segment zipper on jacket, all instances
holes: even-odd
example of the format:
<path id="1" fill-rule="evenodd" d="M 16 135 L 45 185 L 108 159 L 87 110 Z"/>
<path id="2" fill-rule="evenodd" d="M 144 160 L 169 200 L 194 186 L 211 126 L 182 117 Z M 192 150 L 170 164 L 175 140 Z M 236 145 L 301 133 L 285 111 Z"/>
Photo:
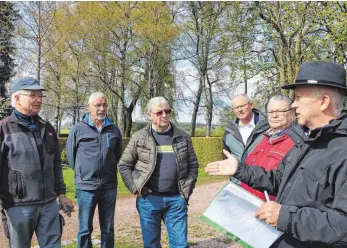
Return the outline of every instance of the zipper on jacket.
<path id="1" fill-rule="evenodd" d="M 37 151 L 39 159 L 40 163 L 42 180 L 42 200 L 45 201 L 45 185 L 44 168 L 44 164 L 42 164 L 41 161 L 39 153 L 39 152 L 36 148 L 36 153 Z M 20 122 L 14 122 L 28 129 L 33 137 L 34 137 L 35 141 L 35 147 L 37 147 L 36 140 L 36 138 L 33 132 L 26 126 Z M 45 130 L 46 122 L 45 125 L 41 131 L 40 129 L 40 133 L 42 134 L 41 140 L 42 138 L 42 149 L 44 149 L 44 141 L 43 136 L 45 132 Z M 42 162 L 44 163 L 44 161 Z M 43 155 L 44 157 L 44 154 Z M 17 197 L 18 199 L 18 196 Z"/>
<path id="2" fill-rule="evenodd" d="M 98 134 L 99 146 L 99 151 L 100 157 L 98 169 L 99 176 L 100 178 L 101 168 L 102 170 L 101 166 L 102 167 L 101 161 L 103 160 L 102 148 L 102 144 L 103 140 L 102 141 L 102 136 L 101 131 L 103 130 L 100 130 L 100 133 L 97 129 Z"/>
<path id="3" fill-rule="evenodd" d="M 153 137 L 151 133 L 150 132 L 148 136 L 152 139 L 154 146 L 155 155 L 155 159 L 153 161 L 153 165 L 151 171 L 147 177 L 144 181 L 142 185 L 140 186 L 139 191 L 140 195 L 143 195 L 141 194 L 142 190 L 143 186 L 144 186 L 151 176 L 155 168 L 157 159 L 157 151 L 154 138 Z"/>
<path id="4" fill-rule="evenodd" d="M 177 158 L 176 147 L 173 146 L 175 145 L 173 145 L 176 138 L 177 137 L 173 137 L 172 142 L 173 150 L 175 154 L 176 165 L 177 177 L 178 185 L 180 193 L 183 197 L 186 203 L 187 203 L 188 205 L 187 200 L 184 194 L 179 181 L 179 167 Z"/>

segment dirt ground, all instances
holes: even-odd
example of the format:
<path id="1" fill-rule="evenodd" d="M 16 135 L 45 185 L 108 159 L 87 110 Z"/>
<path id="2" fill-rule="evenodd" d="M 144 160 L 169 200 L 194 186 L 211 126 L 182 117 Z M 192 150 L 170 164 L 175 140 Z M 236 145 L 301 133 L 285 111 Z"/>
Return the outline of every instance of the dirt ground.
<path id="1" fill-rule="evenodd" d="M 191 197 L 188 209 L 188 240 L 191 246 L 195 248 L 240 248 L 242 246 L 230 240 L 205 223 L 199 220 L 199 217 L 225 182 L 214 182 L 197 187 Z M 135 197 L 117 199 L 115 221 L 115 230 L 116 240 L 121 241 L 122 244 L 132 245 L 135 247 L 142 247 L 142 243 L 140 226 L 138 214 L 135 205 Z M 65 241 L 75 239 L 78 227 L 77 214 L 78 209 L 73 214 L 71 218 L 65 217 L 66 226 L 65 224 L 62 240 Z M 98 221 L 98 214 L 96 210 L 94 221 L 94 230 L 93 235 L 96 239 L 100 237 L 100 233 Z M 2 228 L 0 226 L 0 247 L 8 247 L 7 239 L 4 236 Z M 163 226 L 162 233 L 162 243 L 163 247 L 168 247 L 168 242 L 165 228 Z M 32 246 L 38 245 L 34 236 Z"/>

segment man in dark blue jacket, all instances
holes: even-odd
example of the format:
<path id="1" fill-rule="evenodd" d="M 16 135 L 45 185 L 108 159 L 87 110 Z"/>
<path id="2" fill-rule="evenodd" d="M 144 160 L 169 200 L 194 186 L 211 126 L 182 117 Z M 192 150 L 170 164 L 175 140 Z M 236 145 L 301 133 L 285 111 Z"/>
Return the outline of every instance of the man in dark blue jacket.
<path id="1" fill-rule="evenodd" d="M 98 205 L 100 227 L 101 231 L 101 247 L 105 248 L 114 247 L 114 218 L 117 190 L 117 164 L 121 156 L 122 148 L 122 139 L 120 131 L 116 125 L 106 116 L 107 112 L 107 103 L 106 96 L 100 92 L 96 92 L 90 95 L 88 106 L 88 114 L 86 114 L 81 122 L 71 128 L 66 146 L 68 162 L 71 167 L 75 172 L 74 180 L 79 211 L 78 216 L 79 220 L 78 243 L 78 247 L 92 247 L 91 238 L 91 234 L 93 230 L 92 222 L 96 206 Z"/>

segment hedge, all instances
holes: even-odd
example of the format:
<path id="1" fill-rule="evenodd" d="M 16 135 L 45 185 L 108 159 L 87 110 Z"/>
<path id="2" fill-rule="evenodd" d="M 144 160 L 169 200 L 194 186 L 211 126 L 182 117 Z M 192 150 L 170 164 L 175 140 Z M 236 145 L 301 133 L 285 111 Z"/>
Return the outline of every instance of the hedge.
<path id="1" fill-rule="evenodd" d="M 213 161 L 220 160 L 223 158 L 222 149 L 223 145 L 222 144 L 222 137 L 193 137 L 192 140 L 193 146 L 199 161 L 200 167 L 201 168 L 205 167 L 206 164 Z M 67 164 L 65 147 L 67 138 L 65 138 L 61 137 L 60 139 L 59 137 L 62 153 L 62 162 L 63 164 Z M 129 138 L 123 138 L 123 142 L 122 146 L 124 150 L 129 140 Z"/>

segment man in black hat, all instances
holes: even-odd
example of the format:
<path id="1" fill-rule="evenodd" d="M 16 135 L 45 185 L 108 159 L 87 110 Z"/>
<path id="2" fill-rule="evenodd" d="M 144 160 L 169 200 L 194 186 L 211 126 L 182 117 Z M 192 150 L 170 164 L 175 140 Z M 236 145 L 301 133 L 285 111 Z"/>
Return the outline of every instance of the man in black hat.
<path id="1" fill-rule="evenodd" d="M 65 196 L 66 190 L 63 178 L 60 154 L 60 148 L 55 130 L 49 122 L 43 120 L 38 114 L 41 109 L 44 88 L 40 84 L 38 80 L 30 77 L 26 77 L 14 81 L 11 98 L 14 109 L 12 115 L 4 119 L 0 123 L 0 195 L 1 205 L 5 210 L 10 239 L 10 247 L 29 248 L 31 244 L 32 234 L 36 233 L 40 247 L 61 247 L 61 230 L 59 220 L 59 214 L 56 200 L 57 196 L 63 208 L 72 210 L 73 206 L 72 201 Z"/>
<path id="2" fill-rule="evenodd" d="M 295 89 L 295 99 L 291 106 L 295 111 L 299 125 L 295 125 L 292 130 L 296 144 L 280 164 L 277 170 L 266 172 L 263 168 L 256 166 L 246 166 L 240 163 L 231 155 L 225 151 L 228 159 L 208 164 L 205 170 L 212 175 L 231 175 L 243 181 L 260 190 L 266 190 L 277 195 L 276 200 L 264 203 L 254 216 L 265 221 L 284 233 L 271 247 L 347 247 L 347 118 L 346 113 L 341 111 L 344 99 L 347 92 L 346 81 L 346 71 L 342 66 L 334 63 L 319 61 L 315 61 L 301 64 L 295 84 L 284 85 L 282 89 Z"/>

